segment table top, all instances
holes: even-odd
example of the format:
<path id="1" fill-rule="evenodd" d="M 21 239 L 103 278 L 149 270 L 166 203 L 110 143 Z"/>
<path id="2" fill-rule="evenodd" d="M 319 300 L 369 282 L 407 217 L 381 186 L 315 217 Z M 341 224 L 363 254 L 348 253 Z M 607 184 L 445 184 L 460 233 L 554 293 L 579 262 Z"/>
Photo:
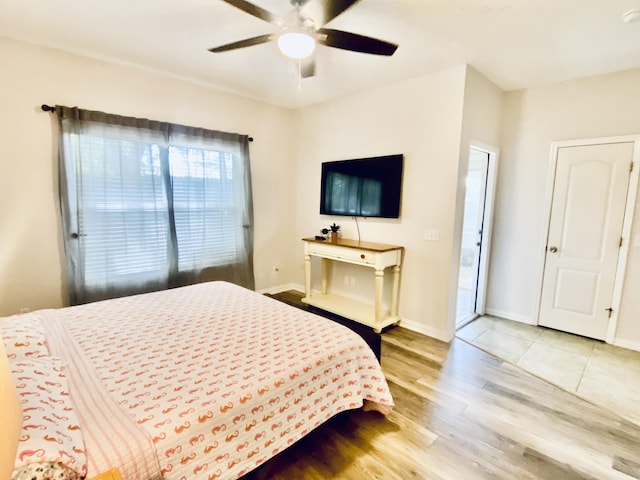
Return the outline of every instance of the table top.
<path id="1" fill-rule="evenodd" d="M 404 249 L 404 247 L 395 245 L 386 244 L 362 241 L 360 240 L 350 239 L 338 237 L 337 241 L 333 242 L 328 239 L 324 240 L 320 240 L 313 237 L 301 239 L 306 242 L 320 243 L 351 248 L 379 252 L 391 251 L 393 250 Z"/>

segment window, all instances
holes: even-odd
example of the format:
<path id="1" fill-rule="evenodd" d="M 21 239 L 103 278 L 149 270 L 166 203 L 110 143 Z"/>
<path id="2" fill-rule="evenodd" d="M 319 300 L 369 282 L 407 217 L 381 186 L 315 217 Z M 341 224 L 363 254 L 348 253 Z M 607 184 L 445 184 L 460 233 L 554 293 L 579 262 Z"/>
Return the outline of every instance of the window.
<path id="1" fill-rule="evenodd" d="M 61 196 L 72 304 L 201 281 L 202 271 L 217 271 L 220 277 L 253 288 L 252 255 L 252 216 L 247 137 L 146 120 L 135 119 L 56 106 L 61 128 Z"/>
<path id="2" fill-rule="evenodd" d="M 232 263 L 236 256 L 236 245 L 241 242 L 242 233 L 233 227 L 237 214 L 234 198 L 234 172 L 232 156 L 227 153 L 172 146 L 169 149 L 169 160 L 173 189 L 174 211 L 178 245 L 178 268 L 182 271 L 192 270 L 201 264 L 218 265 Z"/>

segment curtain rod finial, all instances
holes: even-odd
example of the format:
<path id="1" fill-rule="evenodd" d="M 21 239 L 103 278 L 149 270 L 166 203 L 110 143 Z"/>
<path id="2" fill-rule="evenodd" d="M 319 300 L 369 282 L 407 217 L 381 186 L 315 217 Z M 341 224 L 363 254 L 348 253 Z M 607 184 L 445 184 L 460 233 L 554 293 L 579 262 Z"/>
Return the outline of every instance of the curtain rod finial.
<path id="1" fill-rule="evenodd" d="M 42 104 L 41 107 L 42 110 L 48 112 L 55 112 L 55 107 L 50 106 L 45 104 Z"/>

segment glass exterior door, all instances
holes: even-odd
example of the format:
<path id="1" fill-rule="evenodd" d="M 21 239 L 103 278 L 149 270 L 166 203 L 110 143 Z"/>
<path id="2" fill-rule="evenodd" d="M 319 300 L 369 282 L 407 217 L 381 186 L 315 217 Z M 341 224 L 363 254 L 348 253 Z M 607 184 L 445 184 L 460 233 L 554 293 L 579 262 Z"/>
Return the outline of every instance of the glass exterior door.
<path id="1" fill-rule="evenodd" d="M 461 245 L 456 322 L 456 326 L 459 327 L 476 317 L 476 311 L 481 250 L 486 199 L 489 158 L 489 153 L 472 148 L 470 152 L 466 188 L 463 227 Z"/>

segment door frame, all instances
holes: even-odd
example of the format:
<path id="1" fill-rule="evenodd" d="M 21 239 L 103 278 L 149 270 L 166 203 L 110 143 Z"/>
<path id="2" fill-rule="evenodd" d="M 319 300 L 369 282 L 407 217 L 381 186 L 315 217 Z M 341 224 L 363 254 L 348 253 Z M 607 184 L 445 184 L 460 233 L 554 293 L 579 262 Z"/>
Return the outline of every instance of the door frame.
<path id="1" fill-rule="evenodd" d="M 469 157 L 472 149 L 488 154 L 488 165 L 484 211 L 482 226 L 483 231 L 480 249 L 480 257 L 478 271 L 478 283 L 476 297 L 476 313 L 479 315 L 485 315 L 487 288 L 488 272 L 491 241 L 493 220 L 497 180 L 498 168 L 499 148 L 471 140 L 467 160 Z"/>
<path id="2" fill-rule="evenodd" d="M 538 290 L 538 300 L 535 313 L 536 325 L 540 324 L 543 281 L 547 253 L 545 248 L 548 243 L 556 173 L 558 152 L 560 148 L 617 143 L 634 143 L 632 158 L 633 166 L 629 180 L 625 205 L 625 210 L 621 234 L 622 238 L 622 244 L 618 254 L 617 265 L 612 296 L 612 306 L 613 310 L 607 329 L 606 343 L 613 344 L 615 337 L 629 250 L 631 242 L 631 231 L 635 208 L 640 170 L 640 135 L 626 135 L 621 136 L 571 140 L 552 142 L 550 151 L 549 168 L 547 184 L 547 192 L 545 204 L 545 234 L 543 240 Z"/>

